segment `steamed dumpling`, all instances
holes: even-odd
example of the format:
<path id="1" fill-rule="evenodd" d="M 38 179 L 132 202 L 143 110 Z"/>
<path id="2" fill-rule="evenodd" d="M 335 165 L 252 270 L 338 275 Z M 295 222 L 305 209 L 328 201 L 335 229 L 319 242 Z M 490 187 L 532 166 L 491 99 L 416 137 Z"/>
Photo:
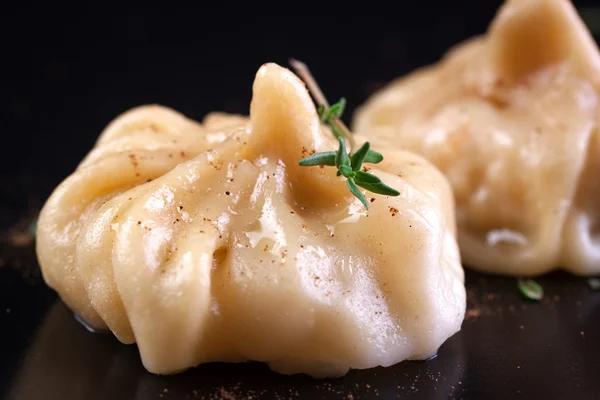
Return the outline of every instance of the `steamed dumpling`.
<path id="1" fill-rule="evenodd" d="M 598 274 L 600 270 L 600 138 L 599 131 L 600 55 L 592 38 L 569 1 L 563 0 L 511 0 L 503 6 L 485 36 L 472 39 L 452 50 L 436 65 L 425 68 L 392 83 L 368 100 L 355 114 L 353 128 L 368 135 L 370 141 L 379 147 L 394 146 L 417 152 L 435 164 L 449 179 L 453 187 L 457 210 L 458 237 L 462 258 L 466 265 L 487 272 L 517 275 L 538 275 L 559 267 L 579 275 Z"/>
<path id="2" fill-rule="evenodd" d="M 271 63 L 261 67 L 254 82 L 250 118 L 212 113 L 200 125 L 171 110 L 154 105 L 129 111 L 110 124 L 80 166 L 55 190 L 43 208 L 38 224 L 37 253 L 46 281 L 76 313 L 97 329 L 108 328 L 124 343 L 137 343 L 145 367 L 153 373 L 174 373 L 210 361 L 236 362 L 255 360 L 267 362 L 274 370 L 284 373 L 306 373 L 317 377 L 343 375 L 348 369 L 390 365 L 406 359 L 424 359 L 436 353 L 441 344 L 460 329 L 466 307 L 462 268 L 456 242 L 452 192 L 444 176 L 422 158 L 400 150 L 385 150 L 385 161 L 370 171 L 401 192 L 400 197 L 372 196 L 368 213 L 335 174 L 335 168 L 300 167 L 297 162 L 311 152 L 336 148 L 332 135 L 322 128 L 314 106 L 302 82 L 289 71 Z"/>

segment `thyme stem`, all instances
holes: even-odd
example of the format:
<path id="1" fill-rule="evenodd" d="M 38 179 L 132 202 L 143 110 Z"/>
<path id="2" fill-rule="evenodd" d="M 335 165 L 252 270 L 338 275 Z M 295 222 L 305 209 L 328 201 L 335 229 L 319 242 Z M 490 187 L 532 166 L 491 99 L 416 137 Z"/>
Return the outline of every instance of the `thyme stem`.
<path id="1" fill-rule="evenodd" d="M 302 78 L 309 90 L 318 105 L 322 105 L 329 111 L 330 105 L 326 98 L 310 71 L 306 64 L 293 58 L 289 60 L 290 65 L 294 68 L 295 72 Z M 354 138 L 350 131 L 340 118 L 336 116 L 332 116 L 331 121 L 342 135 L 349 143 L 349 152 L 352 152 L 356 145 Z"/>

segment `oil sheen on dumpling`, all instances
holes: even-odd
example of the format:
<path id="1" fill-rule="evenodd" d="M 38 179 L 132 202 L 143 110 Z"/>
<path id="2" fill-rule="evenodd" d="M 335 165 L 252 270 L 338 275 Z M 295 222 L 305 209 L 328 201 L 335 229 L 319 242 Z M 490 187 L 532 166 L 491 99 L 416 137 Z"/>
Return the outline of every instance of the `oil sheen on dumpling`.
<path id="1" fill-rule="evenodd" d="M 436 353 L 441 344 L 460 329 L 466 307 L 463 273 L 456 241 L 451 187 L 441 173 L 421 157 L 399 150 L 385 150 L 385 161 L 370 171 L 401 192 L 401 197 L 372 196 L 368 213 L 331 168 L 300 167 L 297 162 L 311 152 L 336 148 L 330 133 L 322 129 L 313 103 L 303 83 L 287 69 L 268 63 L 257 72 L 249 117 L 211 113 L 200 125 L 171 110 L 154 105 L 130 110 L 110 124 L 79 168 L 58 187 L 44 206 L 38 223 L 37 252 L 46 281 L 76 313 L 96 329 L 109 328 L 122 343 L 137 343 L 144 365 L 150 372 L 170 374 L 210 361 L 239 362 L 258 359 L 281 373 L 305 373 L 318 377 L 343 375 L 348 369 L 390 365 L 406 359 L 424 359 Z"/>
<path id="2" fill-rule="evenodd" d="M 463 261 L 468 266 L 488 272 L 515 275 L 538 275 L 560 267 L 579 275 L 598 274 L 600 270 L 600 144 L 599 123 L 600 55 L 592 38 L 570 2 L 563 0 L 512 0 L 503 5 L 485 36 L 472 39 L 454 48 L 436 65 L 424 68 L 392 83 L 369 99 L 355 114 L 353 128 L 358 132 L 366 132 L 377 147 L 400 146 L 423 155 L 448 177 L 453 187 L 457 209 L 458 239 Z"/>

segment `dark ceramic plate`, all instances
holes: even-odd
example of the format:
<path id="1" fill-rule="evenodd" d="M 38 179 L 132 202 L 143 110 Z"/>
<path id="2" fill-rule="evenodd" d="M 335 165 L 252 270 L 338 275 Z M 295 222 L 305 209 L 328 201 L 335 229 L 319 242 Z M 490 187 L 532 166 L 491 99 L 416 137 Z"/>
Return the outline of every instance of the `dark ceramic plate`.
<path id="1" fill-rule="evenodd" d="M 67 14 L 18 11 L 2 26 L 7 42 L 3 51 L 1 108 L 4 115 L 0 164 L 0 397 L 8 399 L 253 399 L 466 398 L 497 399 L 517 398 L 564 399 L 590 399 L 600 397 L 597 380 L 600 375 L 600 291 L 591 291 L 585 279 L 557 273 L 539 279 L 547 295 L 537 304 L 521 298 L 514 279 L 481 275 L 467 270 L 468 312 L 461 331 L 443 344 L 436 359 L 425 362 L 403 362 L 389 368 L 355 371 L 338 380 L 314 380 L 305 376 L 281 376 L 259 363 L 204 365 L 176 376 L 156 376 L 144 371 L 135 347 L 122 345 L 111 336 L 88 333 L 41 280 L 28 227 L 52 189 L 71 172 L 93 144 L 99 132 L 112 118 L 134 105 L 155 102 L 170 106 L 197 120 L 212 109 L 247 113 L 252 77 L 262 62 L 274 61 L 284 65 L 290 55 L 307 62 L 331 100 L 344 96 L 350 101 L 347 115 L 375 89 L 400 74 L 438 59 L 448 46 L 484 30 L 500 2 L 438 2 L 425 6 L 403 4 L 403 12 L 379 16 L 335 16 L 305 17 L 300 15 L 241 17 L 211 10 L 130 9 L 111 16 L 99 12 L 74 18 Z M 314 28 L 326 29 L 325 36 Z"/>

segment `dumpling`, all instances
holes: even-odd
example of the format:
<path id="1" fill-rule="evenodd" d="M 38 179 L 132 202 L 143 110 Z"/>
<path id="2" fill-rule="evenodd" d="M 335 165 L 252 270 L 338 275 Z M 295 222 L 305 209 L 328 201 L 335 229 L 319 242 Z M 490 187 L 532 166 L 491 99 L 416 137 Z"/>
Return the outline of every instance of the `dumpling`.
<path id="1" fill-rule="evenodd" d="M 421 157 L 399 150 L 385 150 L 385 160 L 370 171 L 401 192 L 399 197 L 372 195 L 368 213 L 331 168 L 301 167 L 297 163 L 309 153 L 336 148 L 332 135 L 322 127 L 305 85 L 287 69 L 267 63 L 256 74 L 249 117 L 212 113 L 200 125 L 165 107 L 149 106 L 128 111 L 109 125 L 76 171 L 57 187 L 44 206 L 38 222 L 37 252 L 44 278 L 72 310 L 96 329 L 109 329 L 124 343 L 137 343 L 144 366 L 153 373 L 171 374 L 210 361 L 237 362 L 252 360 L 267 362 L 273 370 L 286 374 L 303 373 L 318 377 L 343 375 L 348 369 L 391 365 L 406 359 L 425 359 L 433 355 L 447 338 L 460 330 L 466 306 L 463 271 L 456 241 L 451 187 L 442 174 Z"/>
<path id="2" fill-rule="evenodd" d="M 600 143 L 599 124 L 600 56 L 596 45 L 570 2 L 565 0 L 510 0 L 503 5 L 485 36 L 472 39 L 454 48 L 436 65 L 427 67 L 395 81 L 374 95 L 356 111 L 352 126 L 355 131 L 367 134 L 370 141 L 379 147 L 390 146 L 401 147 L 425 156 L 445 174 L 453 186 L 457 210 L 458 240 L 463 261 L 467 266 L 486 272 L 522 276 L 536 276 L 560 267 L 580 276 L 600 273 Z"/>

